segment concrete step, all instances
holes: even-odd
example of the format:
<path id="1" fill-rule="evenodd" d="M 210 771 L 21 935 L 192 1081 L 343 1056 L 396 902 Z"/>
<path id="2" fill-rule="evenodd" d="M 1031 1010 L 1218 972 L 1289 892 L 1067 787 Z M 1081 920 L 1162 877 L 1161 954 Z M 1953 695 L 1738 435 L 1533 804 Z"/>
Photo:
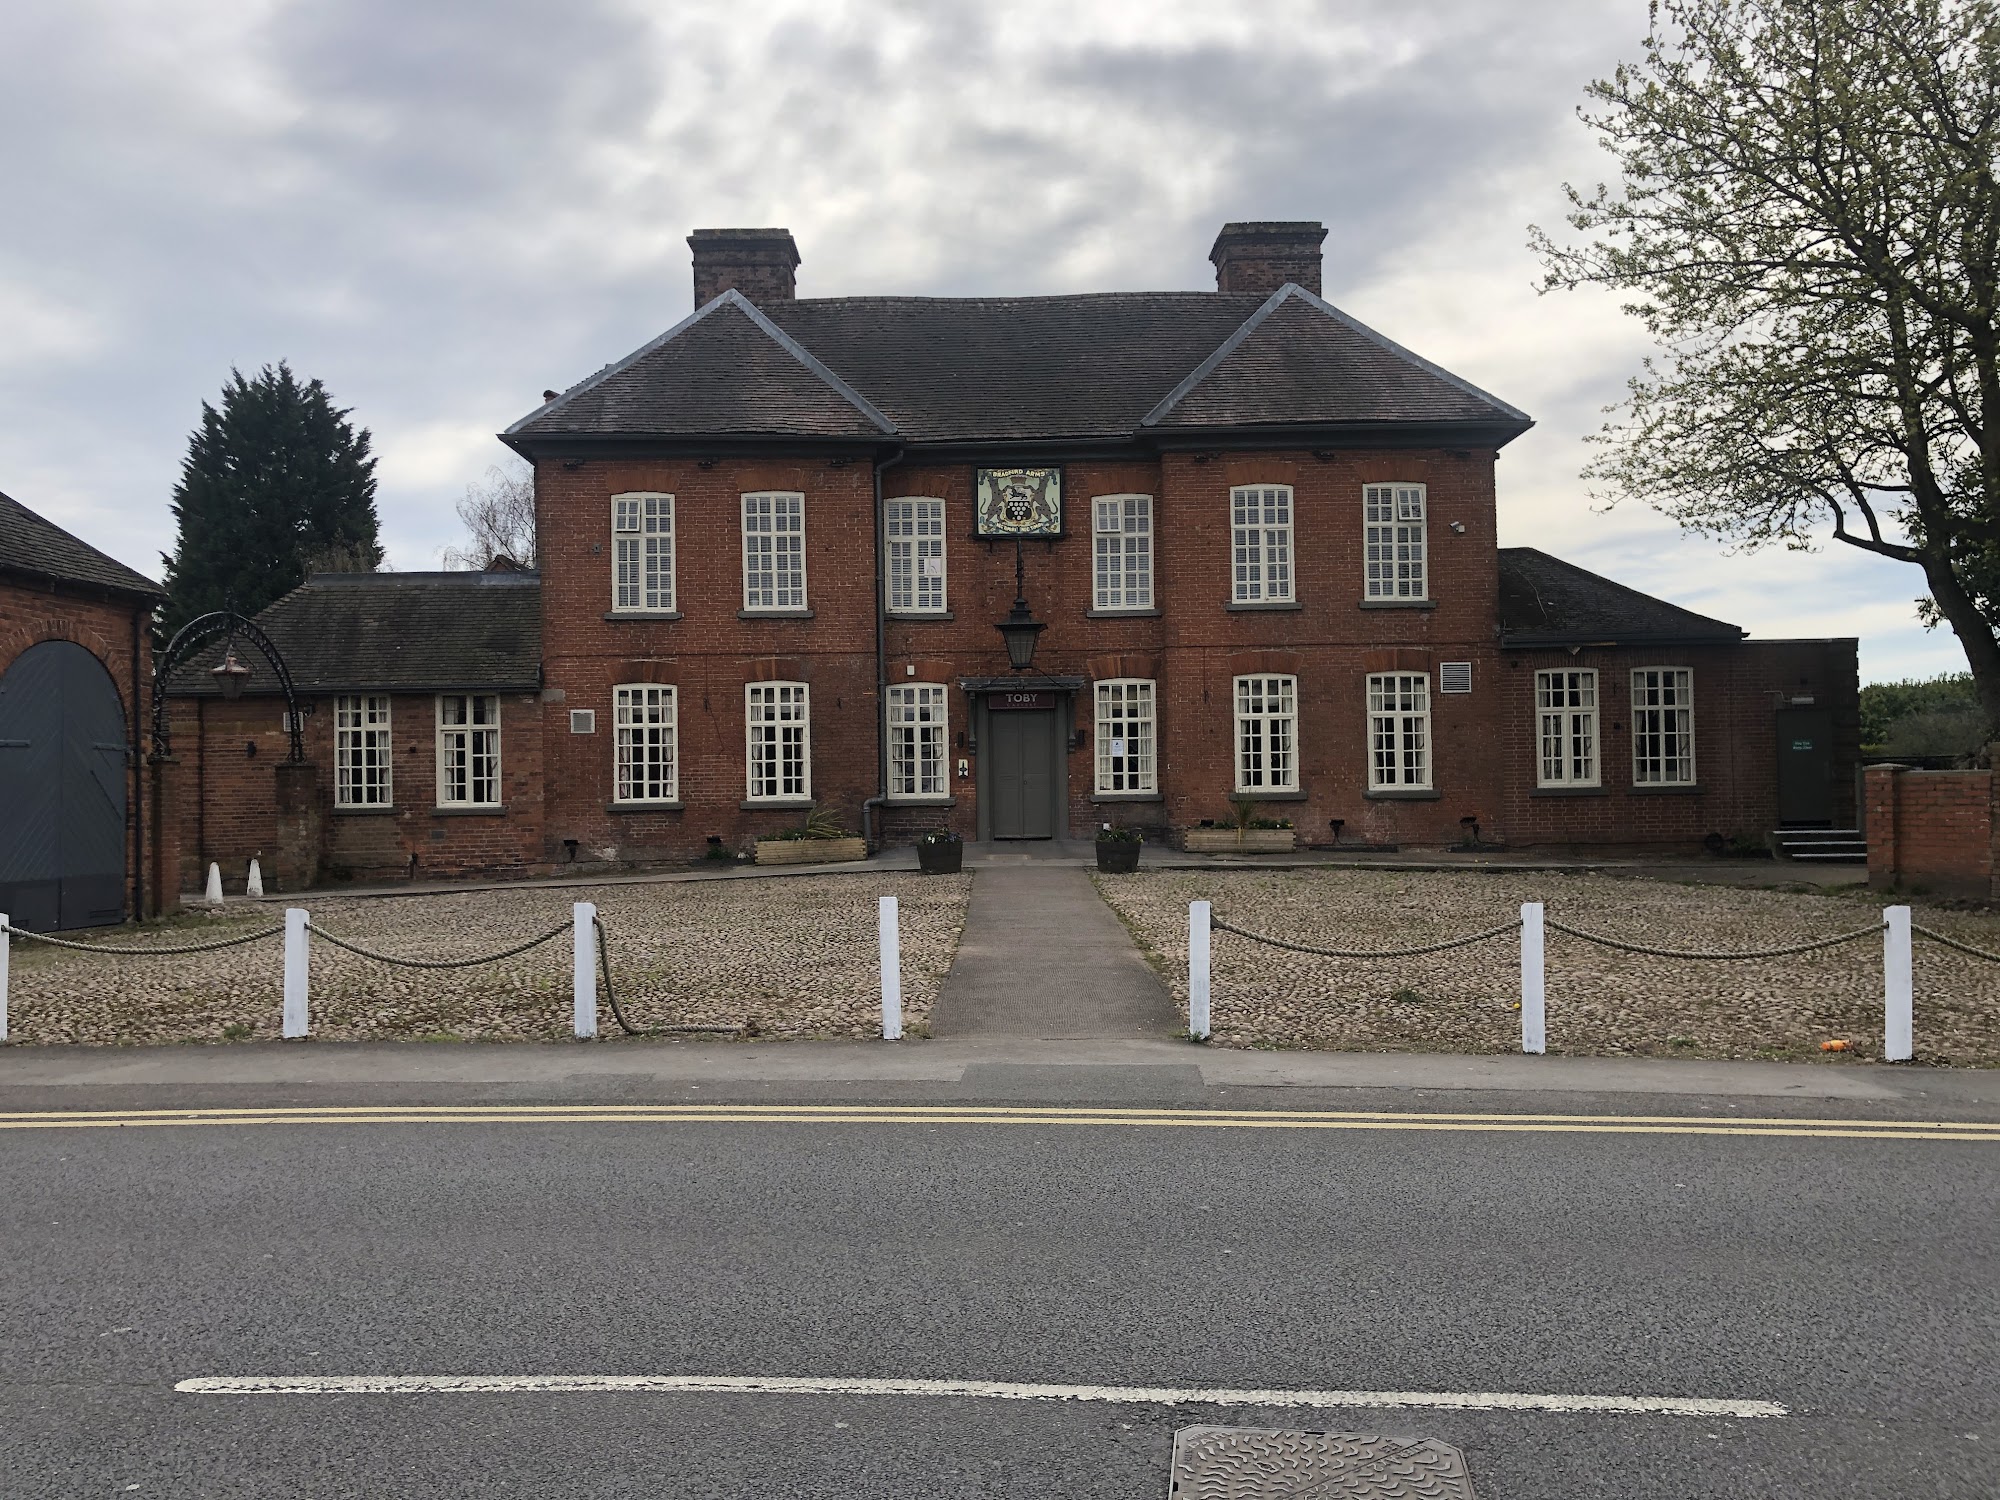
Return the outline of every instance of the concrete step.
<path id="1" fill-rule="evenodd" d="M 1858 829 L 1787 829 L 1778 831 L 1773 836 L 1779 858 L 1820 862 L 1866 863 L 1867 855 L 1866 837 Z"/>

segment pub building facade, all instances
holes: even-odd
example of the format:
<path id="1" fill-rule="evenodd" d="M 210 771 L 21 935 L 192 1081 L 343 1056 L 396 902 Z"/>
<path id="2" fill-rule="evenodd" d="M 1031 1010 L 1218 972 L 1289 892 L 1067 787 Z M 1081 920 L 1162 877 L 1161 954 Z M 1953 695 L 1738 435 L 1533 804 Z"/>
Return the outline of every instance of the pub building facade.
<path id="1" fill-rule="evenodd" d="M 694 232 L 695 313 L 653 341 L 544 403 L 501 436 L 535 468 L 539 581 L 539 711 L 490 725 L 496 764 L 517 756 L 507 737 L 534 736 L 535 779 L 491 803 L 532 833 L 513 841 L 521 868 L 673 862 L 797 826 L 814 807 L 890 846 L 940 826 L 981 841 L 1086 837 L 1105 822 L 1143 828 L 1155 839 L 1230 820 L 1237 800 L 1296 827 L 1299 845 L 1692 846 L 1791 824 L 1852 827 L 1858 728 L 1853 640 L 1749 642 L 1743 632 L 1530 549 L 1497 546 L 1495 470 L 1502 449 L 1532 425 L 1528 415 L 1361 324 L 1321 297 L 1319 223 L 1227 224 L 1213 245 L 1216 290 L 1008 298 L 796 297 L 794 239 L 781 228 Z M 371 795 L 357 769 L 398 731 L 368 716 L 390 696 L 350 682 L 323 713 L 329 819 Z M 451 825 L 411 830 L 438 869 L 452 865 Z M 439 708 L 417 729 L 447 754 Z"/>

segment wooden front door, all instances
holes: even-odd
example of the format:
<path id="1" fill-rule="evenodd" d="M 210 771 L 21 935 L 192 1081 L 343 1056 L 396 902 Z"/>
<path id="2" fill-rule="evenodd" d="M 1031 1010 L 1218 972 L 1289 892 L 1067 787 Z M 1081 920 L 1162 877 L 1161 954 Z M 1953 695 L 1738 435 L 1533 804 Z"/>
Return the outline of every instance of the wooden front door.
<path id="1" fill-rule="evenodd" d="M 993 839 L 1050 839 L 1056 834 L 1057 713 L 1048 709 L 998 711 L 991 714 L 986 764 L 990 802 L 990 828 Z"/>

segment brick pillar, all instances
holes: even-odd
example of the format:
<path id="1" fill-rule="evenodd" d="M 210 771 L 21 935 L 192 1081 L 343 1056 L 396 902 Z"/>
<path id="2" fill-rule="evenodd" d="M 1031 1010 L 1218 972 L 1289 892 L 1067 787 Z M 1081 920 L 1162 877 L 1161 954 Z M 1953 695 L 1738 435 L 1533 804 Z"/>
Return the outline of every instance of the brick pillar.
<path id="1" fill-rule="evenodd" d="M 275 889 L 288 892 L 305 890 L 317 881 L 323 854 L 323 819 L 317 791 L 317 768 L 313 763 L 287 761 L 275 766 L 276 848 L 272 855 L 268 875 Z"/>
<path id="2" fill-rule="evenodd" d="M 1899 872 L 1897 809 L 1900 777 L 1907 767 L 1886 763 L 1867 766 L 1864 776 L 1865 820 L 1869 885 L 1875 889 L 1892 889 L 1897 883 Z"/>
<path id="3" fill-rule="evenodd" d="M 142 916 L 167 916 L 179 910 L 182 881 L 181 860 L 181 797 L 182 765 L 175 757 L 154 754 L 148 757 L 147 769 L 150 779 L 148 802 L 147 851 L 147 911 Z"/>

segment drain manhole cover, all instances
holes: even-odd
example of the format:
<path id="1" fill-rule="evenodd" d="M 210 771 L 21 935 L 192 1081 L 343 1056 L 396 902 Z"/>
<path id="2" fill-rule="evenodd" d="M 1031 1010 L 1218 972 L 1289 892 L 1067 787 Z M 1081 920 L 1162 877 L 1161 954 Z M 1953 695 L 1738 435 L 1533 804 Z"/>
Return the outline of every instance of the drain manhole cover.
<path id="1" fill-rule="evenodd" d="M 1440 1441 L 1375 1435 L 1191 1425 L 1177 1431 L 1172 1462 L 1171 1500 L 1336 1500 L 1474 1500 L 1472 1487 L 1460 1451 Z"/>

